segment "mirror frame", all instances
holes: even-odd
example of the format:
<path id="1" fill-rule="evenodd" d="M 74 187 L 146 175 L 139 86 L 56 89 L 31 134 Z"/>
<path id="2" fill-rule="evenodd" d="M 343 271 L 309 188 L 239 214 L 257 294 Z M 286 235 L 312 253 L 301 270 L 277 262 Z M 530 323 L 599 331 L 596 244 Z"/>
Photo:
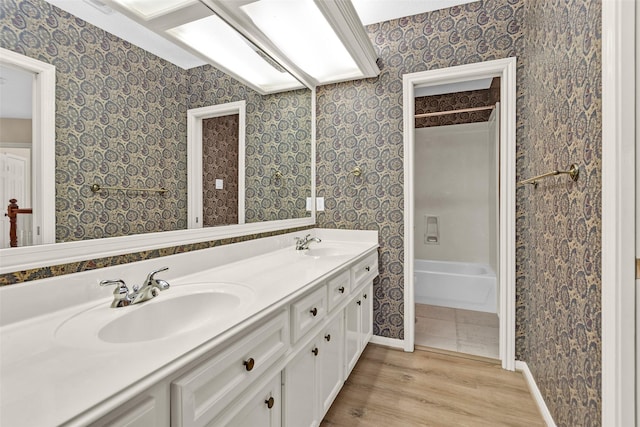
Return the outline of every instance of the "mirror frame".
<path id="1" fill-rule="evenodd" d="M 187 110 L 187 229 L 202 228 L 204 223 L 203 214 L 203 150 L 202 121 L 206 119 L 238 114 L 239 118 L 238 123 L 239 127 L 238 138 L 238 224 L 245 224 L 245 149 L 246 117 L 246 100 L 231 102 L 213 105 Z"/>
<path id="2" fill-rule="evenodd" d="M 23 247 L 0 249 L 0 274 L 4 274 L 112 256 L 241 236 L 315 225 L 316 221 L 315 203 L 313 203 L 310 217 L 195 229 L 186 229 L 59 243 L 48 243 Z M 41 206 L 31 205 L 35 210 L 40 209 L 48 227 L 42 229 L 50 234 L 44 242 L 55 242 L 55 67 L 51 65 L 0 47 L 0 62 L 7 65 L 16 66 L 37 73 L 36 82 L 36 89 L 41 98 L 34 103 L 40 114 L 40 130 L 33 135 L 43 141 L 38 150 L 34 150 L 34 167 L 39 167 L 42 172 L 42 188 L 47 190 L 39 192 L 45 203 Z M 316 177 L 316 88 L 311 88 L 311 198 L 315 201 Z"/>

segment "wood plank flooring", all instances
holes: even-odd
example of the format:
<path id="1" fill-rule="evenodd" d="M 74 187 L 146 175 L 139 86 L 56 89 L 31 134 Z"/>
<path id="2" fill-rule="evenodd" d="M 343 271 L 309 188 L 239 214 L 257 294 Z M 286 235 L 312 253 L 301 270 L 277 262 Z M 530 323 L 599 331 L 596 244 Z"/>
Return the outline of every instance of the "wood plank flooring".
<path id="1" fill-rule="evenodd" d="M 339 426 L 351 427 L 358 426 L 376 427 L 445 426 L 493 426 L 545 426 L 522 373 L 502 370 L 499 364 L 421 350 L 410 353 L 375 345 L 369 344 L 321 424 L 322 427 Z"/>

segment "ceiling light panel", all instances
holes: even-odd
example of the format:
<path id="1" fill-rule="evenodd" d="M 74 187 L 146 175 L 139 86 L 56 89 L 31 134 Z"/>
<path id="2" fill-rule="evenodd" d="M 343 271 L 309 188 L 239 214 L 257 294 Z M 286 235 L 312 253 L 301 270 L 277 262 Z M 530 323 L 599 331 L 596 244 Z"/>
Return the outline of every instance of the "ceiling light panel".
<path id="1" fill-rule="evenodd" d="M 259 29 L 270 40 L 298 67 L 311 76 L 321 84 L 332 81 L 349 79 L 362 77 L 362 73 L 356 63 L 323 15 L 312 0 L 259 0 L 238 7 Z M 233 1 L 225 1 L 228 5 L 232 5 Z"/>
<path id="2" fill-rule="evenodd" d="M 159 15 L 163 15 L 198 2 L 197 0 L 155 0 L 151 1 L 147 0 L 115 0 L 116 2 L 145 19 L 151 19 Z"/>
<path id="3" fill-rule="evenodd" d="M 171 29 L 166 32 L 208 58 L 221 69 L 247 83 L 262 93 L 269 93 L 287 90 L 303 88 L 302 84 L 276 64 L 264 59 L 263 54 L 221 19 L 214 15 L 206 17 Z"/>

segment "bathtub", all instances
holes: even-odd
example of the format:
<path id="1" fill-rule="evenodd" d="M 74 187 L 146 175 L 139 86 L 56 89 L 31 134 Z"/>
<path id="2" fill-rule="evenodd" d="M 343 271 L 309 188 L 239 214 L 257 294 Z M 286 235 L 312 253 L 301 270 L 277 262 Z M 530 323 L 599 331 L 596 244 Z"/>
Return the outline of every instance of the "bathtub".
<path id="1" fill-rule="evenodd" d="M 496 293 L 496 276 L 489 265 L 457 262 L 422 260 L 416 259 L 414 265 L 414 287 L 415 303 L 425 304 L 496 313 L 497 298 Z"/>

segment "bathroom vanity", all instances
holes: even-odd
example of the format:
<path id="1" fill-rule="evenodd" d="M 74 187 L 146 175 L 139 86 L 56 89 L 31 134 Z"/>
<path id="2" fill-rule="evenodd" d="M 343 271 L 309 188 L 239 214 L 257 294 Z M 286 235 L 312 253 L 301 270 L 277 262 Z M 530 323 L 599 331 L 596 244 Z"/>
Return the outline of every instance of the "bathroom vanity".
<path id="1" fill-rule="evenodd" d="M 377 232 L 316 229 L 21 284 L 0 288 L 1 392 L 0 425 L 225 426 L 314 426 L 320 423 L 372 335 L 373 279 L 378 275 Z M 141 281 L 148 272 L 167 265 L 170 269 L 157 275 L 171 284 L 169 288 L 144 303 L 111 309 L 112 291 L 98 286 L 99 280 L 120 279 L 131 285 Z M 323 240 L 304 250 L 295 250 L 292 238 L 309 233 Z"/>

